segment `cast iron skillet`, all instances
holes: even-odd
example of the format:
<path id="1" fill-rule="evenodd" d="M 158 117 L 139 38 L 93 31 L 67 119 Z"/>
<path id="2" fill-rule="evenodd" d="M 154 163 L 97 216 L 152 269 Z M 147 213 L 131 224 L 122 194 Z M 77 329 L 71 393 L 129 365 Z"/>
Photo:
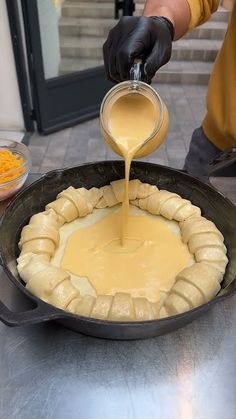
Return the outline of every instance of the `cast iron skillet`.
<path id="1" fill-rule="evenodd" d="M 5 211 L 0 224 L 0 235 L 1 239 L 0 248 L 1 263 L 8 277 L 29 299 L 35 303 L 35 309 L 18 313 L 11 311 L 0 301 L 0 319 L 8 326 L 28 325 L 51 320 L 56 320 L 65 326 L 78 332 L 97 337 L 112 339 L 139 339 L 157 336 L 172 331 L 189 323 L 205 312 L 213 305 L 231 295 L 236 291 L 236 209 L 232 203 L 210 186 L 180 171 L 154 164 L 133 161 L 131 172 L 131 178 L 138 178 L 143 182 L 147 182 L 156 185 L 160 188 L 175 192 L 188 199 L 201 208 L 203 215 L 213 221 L 224 235 L 227 248 L 229 261 L 223 285 L 224 289 L 223 295 L 219 296 L 210 302 L 188 312 L 165 319 L 141 322 L 112 322 L 93 319 L 67 313 L 43 302 L 29 293 L 24 286 L 17 273 L 16 260 L 18 253 L 17 245 L 22 227 L 27 223 L 32 215 L 43 210 L 46 204 L 54 199 L 59 192 L 69 186 L 90 188 L 94 186 L 100 187 L 124 176 L 124 165 L 122 161 L 107 161 L 103 162 L 86 164 L 75 167 L 52 171 L 48 173 L 18 194 Z"/>

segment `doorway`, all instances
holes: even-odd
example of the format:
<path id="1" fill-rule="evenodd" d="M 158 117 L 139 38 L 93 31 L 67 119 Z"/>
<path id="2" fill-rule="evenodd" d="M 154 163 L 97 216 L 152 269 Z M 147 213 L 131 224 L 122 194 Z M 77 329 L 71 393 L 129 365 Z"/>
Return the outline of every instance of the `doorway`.
<path id="1" fill-rule="evenodd" d="M 38 131 L 44 134 L 52 132 L 94 117 L 98 115 L 101 101 L 111 85 L 106 78 L 103 63 L 102 47 L 110 29 L 117 23 L 116 18 L 123 14 L 133 14 L 134 4 L 133 0 L 118 1 L 114 0 L 90 0 L 21 0 L 24 22 L 30 76 L 34 110 L 33 115 L 37 123 Z"/>

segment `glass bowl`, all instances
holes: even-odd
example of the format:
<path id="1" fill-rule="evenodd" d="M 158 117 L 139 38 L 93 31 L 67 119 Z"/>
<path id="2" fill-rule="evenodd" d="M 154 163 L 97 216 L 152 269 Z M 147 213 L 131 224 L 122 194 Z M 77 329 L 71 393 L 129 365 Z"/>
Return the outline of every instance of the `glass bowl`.
<path id="1" fill-rule="evenodd" d="M 2 139 L 0 137 L 0 201 L 2 201 L 10 197 L 16 193 L 23 185 L 27 177 L 30 170 L 31 165 L 31 161 L 29 152 L 27 146 L 21 143 L 12 140 Z M 1 164 L 3 169 L 4 158 L 1 154 L 1 152 L 5 150 L 9 151 L 22 161 L 18 166 L 4 172 L 1 169 Z"/>

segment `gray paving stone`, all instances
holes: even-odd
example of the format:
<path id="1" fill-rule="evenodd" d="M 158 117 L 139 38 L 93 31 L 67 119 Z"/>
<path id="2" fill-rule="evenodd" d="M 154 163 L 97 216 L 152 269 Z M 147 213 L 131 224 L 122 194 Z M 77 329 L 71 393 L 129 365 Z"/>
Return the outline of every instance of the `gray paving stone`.
<path id="1" fill-rule="evenodd" d="M 101 138 L 90 138 L 88 142 L 88 149 L 87 160 L 85 161 L 95 161 L 104 160 L 106 156 L 106 147 L 104 143 Z"/>
<path id="2" fill-rule="evenodd" d="M 121 160 L 121 157 L 117 155 L 116 156 L 116 152 L 115 154 L 111 149 L 107 148 L 106 153 L 106 155 L 105 159 L 108 160 Z"/>
<path id="3" fill-rule="evenodd" d="M 82 145 L 87 144 L 87 142 L 89 138 L 89 123 L 87 122 L 85 123 L 79 124 L 72 128 L 69 140 L 69 147 L 75 147 L 79 144 Z"/>
<path id="4" fill-rule="evenodd" d="M 32 165 L 31 168 L 31 173 L 40 173 L 40 166 L 38 166 Z"/>
<path id="5" fill-rule="evenodd" d="M 29 150 L 30 150 L 32 166 L 40 166 L 45 155 L 47 150 L 47 146 L 41 145 L 43 146 L 37 145 L 29 145 Z"/>

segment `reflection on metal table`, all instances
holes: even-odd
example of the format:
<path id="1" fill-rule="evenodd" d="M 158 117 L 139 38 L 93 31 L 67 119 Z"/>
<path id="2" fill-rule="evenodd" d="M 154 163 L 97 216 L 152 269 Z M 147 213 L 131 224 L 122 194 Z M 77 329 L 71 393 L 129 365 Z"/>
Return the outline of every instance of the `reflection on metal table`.
<path id="1" fill-rule="evenodd" d="M 95 418 L 110 419 L 153 419 L 157 418 L 168 419 L 234 419 L 236 415 L 236 296 L 216 305 L 205 315 L 184 328 L 167 335 L 142 341 L 108 341 L 84 336 L 68 330 L 54 323 L 49 323 L 19 328 L 9 328 L 0 323 L 0 418 L 23 419 L 45 418 L 56 419 L 91 419 Z M 9 282 L 1 270 L 0 275 L 0 293 L 5 303 L 16 310 L 26 304 L 25 300 Z M 211 182 L 236 204 L 236 189 L 235 178 L 214 178 Z M 39 175 L 29 175 L 28 184 L 36 179 Z"/>

